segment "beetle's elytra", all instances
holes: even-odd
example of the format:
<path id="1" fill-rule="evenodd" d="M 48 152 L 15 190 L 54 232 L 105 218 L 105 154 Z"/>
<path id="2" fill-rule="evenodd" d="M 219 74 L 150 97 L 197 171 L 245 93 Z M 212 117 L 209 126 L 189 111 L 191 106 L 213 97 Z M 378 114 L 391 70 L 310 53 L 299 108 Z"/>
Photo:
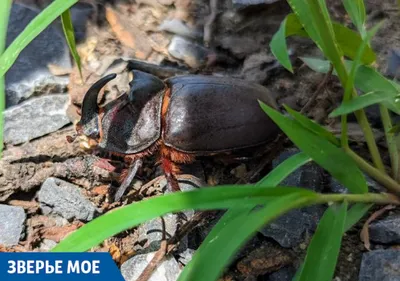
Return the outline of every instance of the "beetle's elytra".
<path id="1" fill-rule="evenodd" d="M 175 176 L 177 165 L 193 162 L 197 156 L 205 156 L 233 152 L 246 148 L 257 147 L 266 143 L 276 136 L 279 130 L 273 122 L 263 111 L 259 105 L 258 99 L 277 109 L 275 101 L 268 90 L 263 86 L 250 83 L 239 79 L 192 75 L 170 78 L 163 81 L 152 75 L 139 71 L 133 70 L 133 79 L 130 83 L 130 90 L 100 109 L 97 104 L 97 96 L 102 87 L 117 76 L 112 74 L 102 78 L 89 89 L 83 100 L 81 120 L 77 123 L 77 133 L 88 137 L 97 142 L 98 146 L 111 153 L 123 156 L 133 163 L 129 174 L 122 184 L 116 196 L 118 200 L 132 180 L 138 168 L 141 164 L 141 159 L 149 154 L 159 153 L 163 169 L 171 188 L 175 190 L 179 189 Z"/>

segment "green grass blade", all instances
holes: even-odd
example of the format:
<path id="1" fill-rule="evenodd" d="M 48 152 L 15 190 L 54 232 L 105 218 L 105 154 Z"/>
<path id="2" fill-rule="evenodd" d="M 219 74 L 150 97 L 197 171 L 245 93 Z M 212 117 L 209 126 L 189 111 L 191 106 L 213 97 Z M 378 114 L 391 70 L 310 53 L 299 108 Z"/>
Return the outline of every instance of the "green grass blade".
<path id="1" fill-rule="evenodd" d="M 381 103 L 384 101 L 388 100 L 392 100 L 397 96 L 395 93 L 391 92 L 370 92 L 372 93 L 367 93 L 351 100 L 343 103 L 328 116 L 331 117 L 336 117 L 341 115 L 348 114 L 355 111 L 377 103 Z"/>
<path id="2" fill-rule="evenodd" d="M 8 26 L 8 21 L 11 9 L 12 0 L 2 0 L 0 3 L 0 55 L 2 55 L 4 51 L 6 42 L 6 38 Z M 4 121 L 3 112 L 5 109 L 5 80 L 3 75 L 0 75 L 0 159 L 3 149 L 3 135 Z"/>
<path id="3" fill-rule="evenodd" d="M 338 44 L 342 51 L 345 56 L 353 60 L 354 60 L 361 45 L 363 41 L 362 37 L 354 31 L 342 25 L 343 24 L 333 23 L 333 27 L 335 32 L 335 36 Z M 370 46 L 365 46 L 361 58 L 361 62 L 366 65 L 369 65 L 376 61 L 376 55 Z"/>
<path id="4" fill-rule="evenodd" d="M 367 192 L 367 185 L 364 176 L 351 158 L 342 150 L 324 138 L 317 135 L 305 128 L 295 120 L 285 117 L 280 113 L 265 104 L 260 102 L 262 108 L 289 138 L 297 146 L 305 153 L 311 157 L 314 161 L 329 172 L 334 177 L 345 186 L 353 193 L 363 193 Z M 346 170 L 342 168 L 346 166 Z"/>
<path id="5" fill-rule="evenodd" d="M 253 185 L 246 185 L 242 186 L 224 186 L 207 189 L 201 189 L 193 191 L 176 193 L 166 195 L 152 198 L 128 205 L 118 209 L 109 212 L 97 218 L 70 235 L 64 240 L 59 243 L 53 250 L 57 252 L 72 252 L 85 251 L 97 245 L 109 237 L 146 221 L 163 215 L 167 213 L 176 212 L 189 209 L 199 209 L 203 210 L 216 209 L 225 209 L 238 206 L 244 208 L 255 205 L 265 203 L 270 200 L 290 194 L 302 194 L 311 196 L 316 194 L 308 190 L 297 188 L 274 188 L 256 187 Z"/>
<path id="6" fill-rule="evenodd" d="M 74 30 L 71 18 L 71 14 L 69 9 L 62 13 L 61 18 L 64 34 L 71 53 L 77 66 L 78 67 L 81 79 L 83 79 L 81 66 L 81 62 L 80 57 L 77 51 Z"/>
<path id="7" fill-rule="evenodd" d="M 344 6 L 352 21 L 359 31 L 363 38 L 366 34 L 364 23 L 365 23 L 366 16 L 366 12 L 363 0 L 343 0 L 343 2 Z"/>
<path id="8" fill-rule="evenodd" d="M 374 204 L 355 203 L 347 212 L 347 213 L 344 225 L 344 230 L 343 234 L 346 232 L 364 216 L 373 205 Z M 294 281 L 299 281 L 301 275 L 304 267 L 304 262 L 299 268 L 297 272 L 296 271 L 296 275 L 293 280 Z M 315 279 L 310 279 L 313 280 Z"/>
<path id="9" fill-rule="evenodd" d="M 315 195 L 306 195 L 292 194 L 277 199 L 270 202 L 265 206 L 247 215 L 243 214 L 237 218 L 232 220 L 216 235 L 212 237 L 208 236 L 204 242 L 202 247 L 197 250 L 190 263 L 185 267 L 178 280 L 179 281 L 200 281 L 207 280 L 212 281 L 217 280 L 224 269 L 232 259 L 234 255 L 246 241 L 254 235 L 261 227 L 289 211 L 295 208 L 301 207 L 315 200 Z"/>
<path id="10" fill-rule="evenodd" d="M 274 35 L 270 43 L 271 52 L 276 58 L 282 66 L 283 66 L 288 70 L 293 73 L 293 69 L 289 56 L 286 41 L 286 35 L 287 23 L 289 15 L 282 22 L 279 29 Z"/>
<path id="11" fill-rule="evenodd" d="M 340 206 L 334 205 L 328 208 L 321 219 L 316 231 L 312 239 L 308 248 L 303 268 L 302 268 L 301 273 L 298 279 L 300 281 L 309 281 L 313 280 L 318 281 L 332 281 L 340 249 L 346 219 L 347 207 L 347 203 L 343 202 Z"/>
<path id="12" fill-rule="evenodd" d="M 362 218 L 369 210 L 374 204 L 355 203 L 348 211 L 347 214 L 344 228 L 344 232 L 346 232 Z"/>
<path id="13" fill-rule="evenodd" d="M 17 37 L 2 55 L 0 58 L 0 77 L 4 75 L 16 60 L 22 50 L 37 36 L 49 25 L 58 17 L 65 11 L 79 0 L 56 0 L 47 7 L 29 23 L 22 33 Z"/>
<path id="14" fill-rule="evenodd" d="M 340 145 L 340 141 L 334 136 L 335 135 L 320 125 L 298 112 L 285 105 L 284 106 L 284 107 L 291 116 L 297 121 L 305 128 L 309 130 L 315 134 L 324 138 L 328 140 L 335 145 L 338 146 Z"/>

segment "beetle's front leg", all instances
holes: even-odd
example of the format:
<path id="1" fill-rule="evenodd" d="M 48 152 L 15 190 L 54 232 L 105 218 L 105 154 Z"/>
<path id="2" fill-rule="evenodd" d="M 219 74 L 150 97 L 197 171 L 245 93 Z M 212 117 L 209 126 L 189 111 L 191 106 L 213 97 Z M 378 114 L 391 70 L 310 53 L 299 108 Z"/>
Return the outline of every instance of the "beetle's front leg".
<path id="1" fill-rule="evenodd" d="M 129 168 L 127 176 L 124 179 L 122 183 L 118 189 L 115 195 L 115 201 L 119 201 L 121 199 L 127 188 L 131 185 L 134 178 L 137 172 L 142 165 L 142 163 L 143 163 L 141 159 L 136 159 L 133 164 L 131 164 L 130 168 Z"/>

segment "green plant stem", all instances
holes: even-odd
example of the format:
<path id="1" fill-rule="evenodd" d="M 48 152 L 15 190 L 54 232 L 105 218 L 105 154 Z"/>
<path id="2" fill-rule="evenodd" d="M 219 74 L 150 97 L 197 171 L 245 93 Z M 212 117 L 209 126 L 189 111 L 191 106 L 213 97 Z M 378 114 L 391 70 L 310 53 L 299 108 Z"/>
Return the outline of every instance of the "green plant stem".
<path id="1" fill-rule="evenodd" d="M 359 110 L 354 112 L 355 115 L 360 126 L 363 131 L 366 142 L 370 152 L 372 160 L 376 168 L 381 172 L 386 174 L 386 171 L 384 166 L 377 146 L 375 140 L 373 132 L 366 115 L 364 110 Z M 356 95 L 358 94 L 353 93 Z"/>
<path id="2" fill-rule="evenodd" d="M 365 193 L 363 194 L 319 194 L 319 198 L 314 201 L 315 204 L 327 203 L 332 202 L 340 202 L 345 201 L 355 203 L 366 203 L 387 204 L 391 204 L 400 205 L 400 199 L 396 196 L 392 194 L 384 193 Z"/>
<path id="3" fill-rule="evenodd" d="M 355 153 L 355 152 L 350 149 L 345 149 L 345 151 L 357 164 L 360 168 L 373 178 L 380 183 L 389 190 L 400 194 L 400 184 L 390 177 L 385 173 L 383 173 L 379 170 L 371 165 L 361 157 Z"/>
<path id="4" fill-rule="evenodd" d="M 390 156 L 391 163 L 392 173 L 393 178 L 397 181 L 399 180 L 399 158 L 397 147 L 397 145 L 394 139 L 393 134 L 389 132 L 392 128 L 392 124 L 388 109 L 380 103 L 380 110 L 381 118 L 384 128 L 387 143 Z"/>
<path id="5" fill-rule="evenodd" d="M 8 21 L 11 7 L 12 0 L 0 0 L 0 13 L 1 17 L 0 22 L 0 57 L 3 53 L 5 48 L 6 41 L 6 37 L 8 25 Z M 0 78 L 0 156 L 3 149 L 3 135 L 4 121 L 3 112 L 5 108 L 5 80 L 3 75 Z"/>

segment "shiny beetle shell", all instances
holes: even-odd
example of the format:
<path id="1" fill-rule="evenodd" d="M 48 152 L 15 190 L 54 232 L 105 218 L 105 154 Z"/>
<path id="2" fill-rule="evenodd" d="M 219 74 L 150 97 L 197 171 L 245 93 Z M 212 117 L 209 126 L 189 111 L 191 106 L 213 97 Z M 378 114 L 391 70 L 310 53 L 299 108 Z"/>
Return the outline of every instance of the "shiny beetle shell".
<path id="1" fill-rule="evenodd" d="M 270 140 L 278 131 L 277 127 L 261 108 L 258 102 L 260 100 L 277 109 L 276 103 L 267 89 L 261 86 L 238 79 L 203 76 L 181 76 L 166 81 L 171 91 L 171 95 L 165 119 L 165 124 L 163 140 L 166 145 L 183 152 L 201 154 L 236 150 L 260 145 Z"/>

